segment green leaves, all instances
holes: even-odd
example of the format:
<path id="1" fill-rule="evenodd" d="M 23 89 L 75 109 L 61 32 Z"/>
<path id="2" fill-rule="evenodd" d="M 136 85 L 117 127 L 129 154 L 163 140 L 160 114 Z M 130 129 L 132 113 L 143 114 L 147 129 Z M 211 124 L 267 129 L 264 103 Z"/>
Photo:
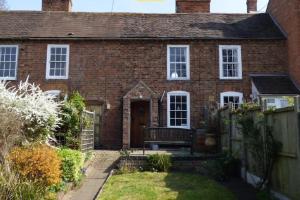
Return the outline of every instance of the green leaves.
<path id="1" fill-rule="evenodd" d="M 163 172 L 167 172 L 170 168 L 172 166 L 171 161 L 171 157 L 170 155 L 162 154 L 153 154 L 148 156 L 147 160 L 150 170 L 155 171 Z"/>

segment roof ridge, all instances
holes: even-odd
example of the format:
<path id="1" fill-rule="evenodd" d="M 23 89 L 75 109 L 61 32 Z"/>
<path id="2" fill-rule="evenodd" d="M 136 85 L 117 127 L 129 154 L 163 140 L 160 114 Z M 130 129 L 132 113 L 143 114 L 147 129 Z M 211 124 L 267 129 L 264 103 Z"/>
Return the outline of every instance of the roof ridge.
<path id="1" fill-rule="evenodd" d="M 75 12 L 55 11 L 48 11 L 28 10 L 1 10 L 0 13 L 54 13 L 63 13 L 72 15 L 73 14 L 86 14 L 105 15 L 160 15 L 170 15 L 181 16 L 179 15 L 188 16 L 234 16 L 249 16 L 266 14 L 268 13 L 148 13 L 128 12 L 85 12 L 87 11 L 81 12 Z"/>

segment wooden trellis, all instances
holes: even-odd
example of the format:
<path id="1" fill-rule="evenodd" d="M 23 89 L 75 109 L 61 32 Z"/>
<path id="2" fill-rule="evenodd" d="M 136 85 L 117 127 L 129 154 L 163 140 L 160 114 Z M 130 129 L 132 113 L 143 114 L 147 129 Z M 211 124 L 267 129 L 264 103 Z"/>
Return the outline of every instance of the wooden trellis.
<path id="1" fill-rule="evenodd" d="M 82 114 L 81 133 L 80 138 L 81 136 L 81 150 L 84 152 L 95 149 L 94 148 L 94 143 L 95 125 L 95 112 L 86 111 L 85 109 Z M 84 123 L 84 121 L 88 121 L 88 123 Z"/>

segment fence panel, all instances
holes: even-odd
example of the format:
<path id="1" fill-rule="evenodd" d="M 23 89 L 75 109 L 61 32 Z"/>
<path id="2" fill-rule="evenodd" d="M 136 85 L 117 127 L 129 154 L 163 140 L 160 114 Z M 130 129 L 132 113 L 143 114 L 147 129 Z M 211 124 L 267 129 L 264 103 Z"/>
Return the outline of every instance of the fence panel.
<path id="1" fill-rule="evenodd" d="M 90 112 L 85 110 L 82 114 L 81 127 L 81 136 L 80 134 L 81 140 L 81 150 L 84 152 L 95 149 L 94 148 L 94 143 L 95 125 L 95 112 Z"/>
<path id="2" fill-rule="evenodd" d="M 282 148 L 278 160 L 275 164 L 271 180 L 272 189 L 292 199 L 299 199 L 300 195 L 299 184 L 300 186 L 300 127 L 300 115 L 298 101 L 294 101 L 296 102 L 295 108 L 292 107 L 288 108 L 278 109 L 265 115 L 266 117 L 267 125 L 272 128 L 272 131 L 275 139 L 282 143 Z M 247 169 L 247 173 L 244 173 L 247 181 L 257 181 L 258 177 L 254 176 L 256 171 L 250 167 L 253 166 L 254 159 L 252 159 L 248 149 L 243 147 L 244 143 L 243 140 L 243 136 L 237 122 L 237 117 L 235 113 L 231 113 L 229 109 L 223 109 L 219 111 L 219 120 L 222 136 L 222 149 L 226 149 L 229 147 L 233 153 L 241 159 L 243 164 L 243 168 Z M 261 110 L 255 110 L 248 114 L 253 116 L 254 121 L 258 121 L 259 117 L 258 116 Z M 265 128 L 261 128 L 261 134 L 265 134 Z"/>

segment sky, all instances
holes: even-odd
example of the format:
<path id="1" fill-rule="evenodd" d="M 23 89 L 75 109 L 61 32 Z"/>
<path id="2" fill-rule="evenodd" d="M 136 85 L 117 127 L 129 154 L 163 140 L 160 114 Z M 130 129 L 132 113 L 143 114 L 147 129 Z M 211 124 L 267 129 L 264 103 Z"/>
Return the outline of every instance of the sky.
<path id="1" fill-rule="evenodd" d="M 111 12 L 112 8 L 112 2 L 114 1 L 113 12 L 132 12 L 155 13 L 175 13 L 175 0 L 77 0 L 73 0 L 73 11 L 94 12 Z M 212 0 L 211 7 L 211 12 L 224 13 L 246 13 L 246 0 Z M 41 4 L 42 0 L 6 0 L 10 10 L 41 10 Z M 264 12 L 267 6 L 268 0 L 258 0 L 258 11 Z"/>

